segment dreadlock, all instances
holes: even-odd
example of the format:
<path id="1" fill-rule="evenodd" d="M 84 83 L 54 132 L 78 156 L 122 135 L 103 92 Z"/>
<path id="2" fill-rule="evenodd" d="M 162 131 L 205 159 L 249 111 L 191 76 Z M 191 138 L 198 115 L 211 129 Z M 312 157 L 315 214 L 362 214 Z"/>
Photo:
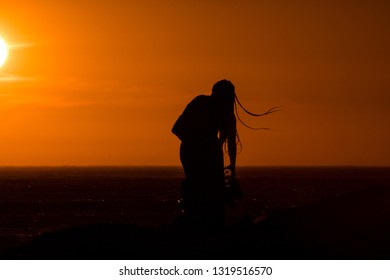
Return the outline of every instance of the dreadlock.
<path id="1" fill-rule="evenodd" d="M 270 108 L 270 109 L 265 112 L 260 114 L 256 114 L 251 112 L 244 107 L 239 100 L 236 94 L 235 95 L 234 107 L 237 118 L 240 122 L 242 124 L 246 127 L 253 130 L 271 130 L 270 128 L 262 127 L 252 127 L 248 125 L 241 119 L 239 114 L 238 111 L 238 106 L 245 111 L 244 112 L 251 116 L 258 117 L 264 116 L 275 112 L 280 111 L 278 106 Z M 242 150 L 242 144 L 239 137 L 238 131 L 236 128 L 236 143 L 240 148 L 240 153 Z"/>
<path id="2" fill-rule="evenodd" d="M 273 107 L 268 110 L 264 113 L 258 114 L 253 113 L 248 110 L 242 105 L 235 92 L 235 88 L 233 84 L 228 80 L 222 80 L 213 85 L 212 92 L 212 96 L 220 102 L 227 102 L 224 104 L 232 104 L 235 114 L 240 123 L 246 127 L 253 130 L 270 130 L 270 128 L 260 127 L 252 127 L 246 124 L 241 118 L 238 111 L 238 106 L 246 113 L 251 116 L 255 117 L 259 117 L 263 116 L 279 111 L 278 107 Z M 239 136 L 237 128 L 236 130 L 236 146 L 240 147 L 239 151 L 242 152 L 242 144 Z M 227 140 L 223 144 L 225 153 L 227 152 Z"/>

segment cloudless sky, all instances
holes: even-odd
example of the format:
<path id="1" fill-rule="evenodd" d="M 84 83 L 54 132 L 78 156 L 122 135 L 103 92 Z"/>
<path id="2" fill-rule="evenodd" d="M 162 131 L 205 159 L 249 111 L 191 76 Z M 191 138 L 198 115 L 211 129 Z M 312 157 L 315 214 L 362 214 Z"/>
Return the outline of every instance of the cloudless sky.
<path id="1" fill-rule="evenodd" d="M 253 112 L 262 112 L 273 106 L 281 106 L 283 111 L 261 118 L 242 117 L 252 126 L 270 127 L 272 131 L 252 131 L 238 125 L 243 148 L 237 159 L 239 165 L 390 165 L 390 3 L 386 1 L 259 1 L 212 0 L 80 1 L 59 0 L 55 1 L 21 0 L 2 2 L 0 9 L 0 34 L 9 45 L 9 57 L 0 71 L 0 165 L 179 165 L 179 141 L 169 130 L 188 102 L 198 94 L 210 94 L 213 83 L 221 79 L 231 80 L 243 105 Z"/>

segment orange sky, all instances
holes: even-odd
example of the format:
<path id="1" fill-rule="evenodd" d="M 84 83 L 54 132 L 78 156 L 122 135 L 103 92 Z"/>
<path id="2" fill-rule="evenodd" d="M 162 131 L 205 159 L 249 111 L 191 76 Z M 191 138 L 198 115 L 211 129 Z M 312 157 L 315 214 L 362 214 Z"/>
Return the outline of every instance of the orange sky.
<path id="1" fill-rule="evenodd" d="M 213 83 L 223 78 L 230 79 L 235 85 L 240 100 L 249 110 L 260 112 L 277 105 L 282 106 L 283 111 L 258 119 L 245 118 L 249 125 L 271 127 L 273 131 L 250 131 L 242 126 L 238 127 L 244 149 L 238 156 L 238 165 L 390 165 L 390 52 L 390 4 L 386 1 L 259 1 L 212 0 L 80 1 L 59 0 L 55 1 L 19 0 L 0 4 L 0 34 L 10 46 L 7 62 L 0 70 L 0 165 L 180 165 L 178 154 L 179 140 L 169 132 L 175 120 L 192 98 L 201 93 L 209 94 Z"/>

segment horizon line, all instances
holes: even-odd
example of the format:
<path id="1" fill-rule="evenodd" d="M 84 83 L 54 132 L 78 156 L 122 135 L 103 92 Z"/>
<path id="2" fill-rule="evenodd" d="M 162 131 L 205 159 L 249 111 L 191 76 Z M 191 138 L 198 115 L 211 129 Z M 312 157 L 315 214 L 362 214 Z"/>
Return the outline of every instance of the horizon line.
<path id="1" fill-rule="evenodd" d="M 129 165 L 111 164 L 103 165 L 105 164 L 92 165 L 94 164 L 89 165 L 85 164 L 78 165 L 73 165 L 0 165 L 0 168 L 72 168 L 133 168 L 182 168 L 182 165 L 150 165 L 146 164 L 138 165 Z M 322 165 L 302 165 L 296 164 L 298 165 L 240 165 L 235 167 L 238 168 L 298 168 L 390 168 L 390 165 L 376 165 L 348 164 L 328 165 L 330 164 Z"/>

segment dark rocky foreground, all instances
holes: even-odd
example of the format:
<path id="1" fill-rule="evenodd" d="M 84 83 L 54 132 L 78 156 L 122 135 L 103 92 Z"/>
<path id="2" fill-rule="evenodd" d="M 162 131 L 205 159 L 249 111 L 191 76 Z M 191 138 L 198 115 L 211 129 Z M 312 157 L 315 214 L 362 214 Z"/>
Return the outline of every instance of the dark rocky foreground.
<path id="1" fill-rule="evenodd" d="M 178 223 L 156 226 L 139 226 L 132 224 L 96 224 L 70 228 L 41 235 L 21 247 L 10 250 L 2 255 L 2 259 L 338 259 L 390 259 L 390 188 L 372 188 L 339 196 L 301 207 L 292 208 L 273 213 L 265 219 L 252 219 L 248 218 L 221 231 L 212 231 L 203 229 L 186 227 Z"/>

